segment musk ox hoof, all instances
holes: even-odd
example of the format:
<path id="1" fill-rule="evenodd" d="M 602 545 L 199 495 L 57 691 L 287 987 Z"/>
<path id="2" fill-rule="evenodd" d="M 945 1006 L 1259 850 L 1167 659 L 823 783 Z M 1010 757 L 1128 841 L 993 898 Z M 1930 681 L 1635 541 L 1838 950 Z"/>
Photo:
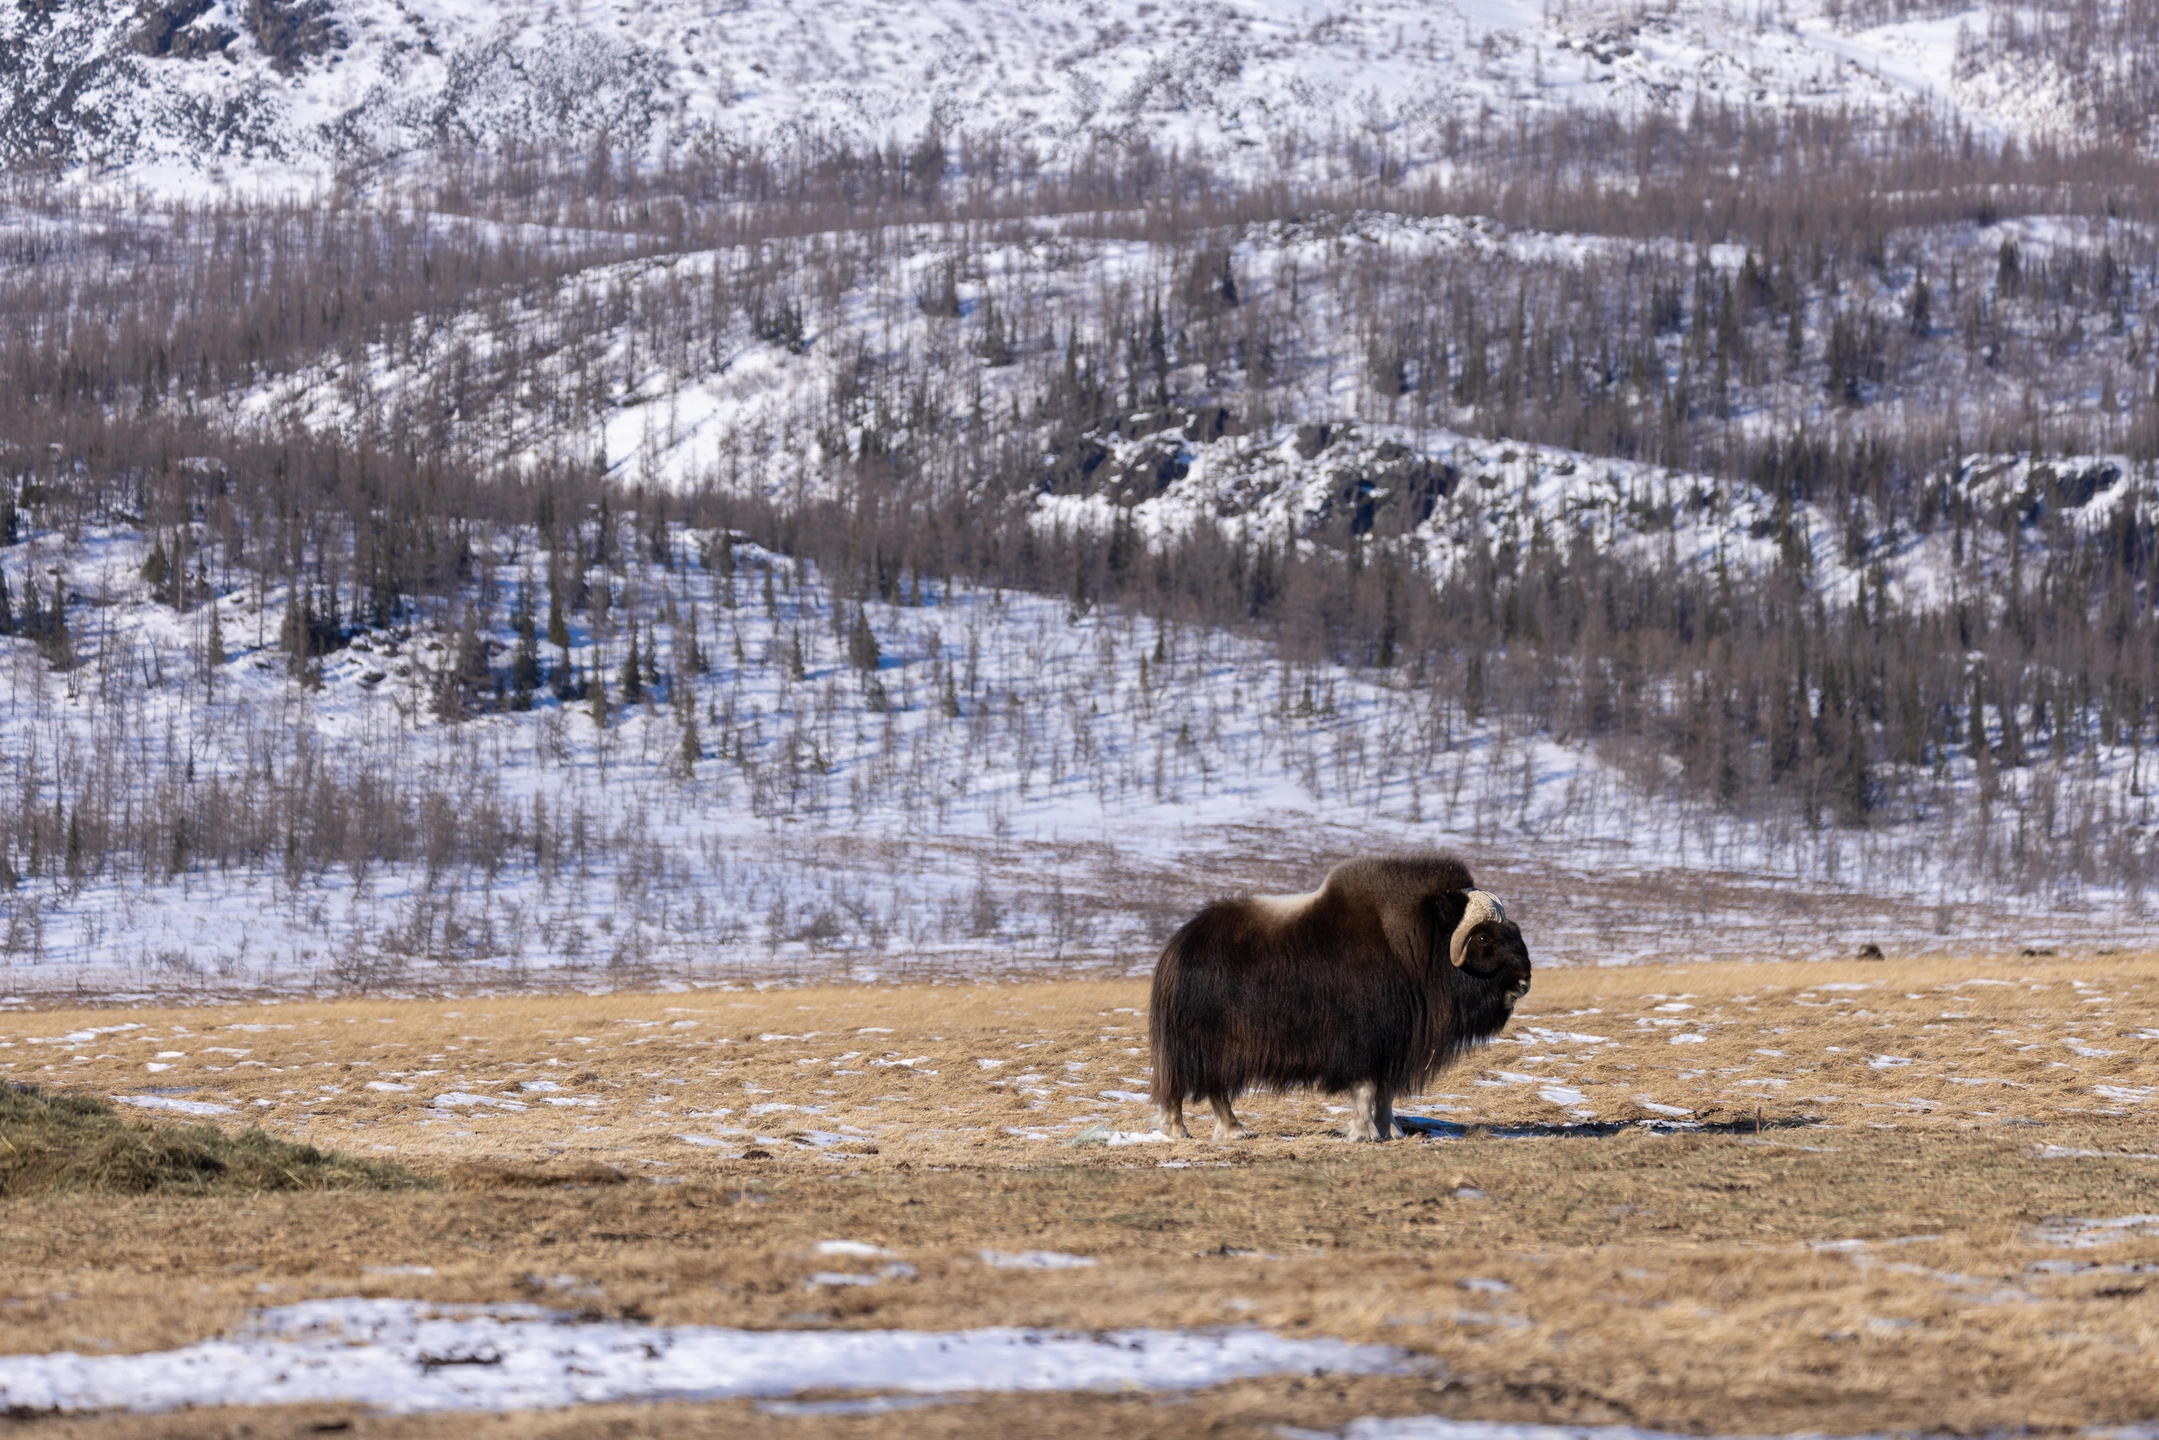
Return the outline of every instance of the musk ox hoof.
<path id="1" fill-rule="evenodd" d="M 1214 1130 L 1212 1138 L 1216 1141 L 1241 1140 L 1257 1138 L 1256 1132 L 1242 1125 L 1231 1127 L 1218 1124 Z"/>

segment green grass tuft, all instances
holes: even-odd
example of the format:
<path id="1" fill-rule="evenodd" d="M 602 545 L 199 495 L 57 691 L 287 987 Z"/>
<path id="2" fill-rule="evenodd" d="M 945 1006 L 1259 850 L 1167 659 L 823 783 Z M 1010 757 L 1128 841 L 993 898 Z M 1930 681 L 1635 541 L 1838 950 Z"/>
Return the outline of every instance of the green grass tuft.
<path id="1" fill-rule="evenodd" d="M 424 1187 L 427 1182 L 403 1168 L 280 1140 L 253 1126 L 233 1133 L 204 1124 L 162 1124 L 125 1118 L 105 1099 L 0 1082 L 0 1200 L 55 1193 L 192 1194 L 338 1190 L 392 1190 Z"/>

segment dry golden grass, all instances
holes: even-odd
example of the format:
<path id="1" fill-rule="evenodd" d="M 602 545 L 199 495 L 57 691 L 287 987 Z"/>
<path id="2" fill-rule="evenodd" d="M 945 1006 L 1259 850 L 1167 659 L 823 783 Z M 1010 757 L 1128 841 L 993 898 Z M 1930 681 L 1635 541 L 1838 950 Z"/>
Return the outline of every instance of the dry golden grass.
<path id="1" fill-rule="evenodd" d="M 1602 1421 L 1731 1431 L 2059 1428 L 2152 1419 L 2159 1395 L 2148 1359 L 2159 1339 L 2159 1223 L 2085 1232 L 2064 1222 L 2151 1213 L 2159 1147 L 2159 962 L 2116 957 L 2070 962 L 1704 966 L 1543 972 L 1510 1033 L 1405 1108 L 1465 1124 L 1461 1138 L 1357 1147 L 1338 1140 L 1328 1097 L 1250 1097 L 1256 1142 L 1068 1146 L 1085 1123 L 1140 1129 L 1144 1083 L 1144 987 L 1092 984 L 305 1004 L 0 1015 L 0 1076 L 112 1094 L 175 1085 L 307 1142 L 394 1159 L 451 1187 L 424 1194 L 36 1200 L 0 1205 L 0 1350 L 161 1348 L 216 1333 L 253 1306 L 321 1294 L 389 1294 L 448 1300 L 544 1299 L 665 1322 L 762 1326 L 1258 1325 L 1400 1344 L 1437 1358 L 1440 1379 L 1245 1383 L 1174 1404 L 1095 1397 L 979 1401 L 863 1421 L 780 1419 L 732 1405 L 518 1417 L 517 1433 L 685 1434 L 719 1422 L 799 1433 L 994 1433 L 1025 1417 L 1033 1433 L 1265 1433 L 1272 1422 L 1330 1425 L 1364 1412 Z M 812 1248 L 839 1237 L 889 1246 L 920 1272 L 871 1287 L 819 1287 L 815 1272 L 856 1267 Z M 985 1267 L 982 1249 L 1049 1248 L 1097 1257 L 1088 1269 L 1033 1273 Z M 98 1420 L 112 1434 L 205 1433 L 270 1417 Z M 446 1422 L 357 1417 L 378 1434 L 436 1434 Z M 429 1103 L 455 1093 L 515 1099 L 522 1110 Z"/>

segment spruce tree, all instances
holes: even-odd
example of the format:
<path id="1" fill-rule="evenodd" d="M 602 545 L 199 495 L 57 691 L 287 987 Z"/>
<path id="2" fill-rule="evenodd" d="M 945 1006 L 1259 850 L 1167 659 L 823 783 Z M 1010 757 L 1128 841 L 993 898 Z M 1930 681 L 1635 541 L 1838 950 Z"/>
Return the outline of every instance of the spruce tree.
<path id="1" fill-rule="evenodd" d="M 65 609 L 65 587 L 57 578 L 54 583 L 50 613 L 41 622 L 38 630 L 42 652 L 53 670 L 64 673 L 75 667 L 75 654 Z"/>
<path id="2" fill-rule="evenodd" d="M 153 600 L 162 598 L 162 593 L 171 573 L 171 563 L 165 548 L 162 534 L 155 537 L 152 550 L 141 566 L 139 573 L 148 586 Z"/>
<path id="3" fill-rule="evenodd" d="M 693 774 L 696 763 L 703 758 L 701 741 L 695 717 L 694 706 L 685 715 L 679 755 L 683 773 L 686 777 Z"/>
<path id="4" fill-rule="evenodd" d="M 718 598 L 723 607 L 731 609 L 738 604 L 735 586 L 735 564 L 731 537 L 723 534 L 718 557 Z"/>
<path id="5" fill-rule="evenodd" d="M 227 660 L 220 616 L 220 606 L 214 596 L 207 605 L 204 681 L 206 699 L 213 699 L 217 671 Z"/>
<path id="6" fill-rule="evenodd" d="M 510 681 L 518 710 L 530 710 L 532 697 L 542 678 L 538 650 L 538 636 L 531 604 L 531 583 L 529 575 L 520 593 L 520 603 L 514 620 L 518 638 L 511 669 Z"/>
<path id="7" fill-rule="evenodd" d="M 881 662 L 881 651 L 862 606 L 858 604 L 847 638 L 847 653 L 850 664 L 855 668 L 867 672 L 876 672 Z"/>
<path id="8" fill-rule="evenodd" d="M 697 607 L 693 602 L 690 611 L 685 667 L 689 672 L 698 675 L 710 674 L 710 661 L 702 646 Z"/>
<path id="9" fill-rule="evenodd" d="M 558 648 L 566 666 L 571 639 L 565 618 L 560 579 L 560 567 L 559 563 L 549 565 L 549 605 L 546 636 L 548 643 Z"/>
<path id="10" fill-rule="evenodd" d="M 629 628 L 630 638 L 629 649 L 619 673 L 618 680 L 622 693 L 622 700 L 625 705 L 636 704 L 644 698 L 644 678 L 639 649 L 639 639 L 637 627 L 633 622 Z"/>

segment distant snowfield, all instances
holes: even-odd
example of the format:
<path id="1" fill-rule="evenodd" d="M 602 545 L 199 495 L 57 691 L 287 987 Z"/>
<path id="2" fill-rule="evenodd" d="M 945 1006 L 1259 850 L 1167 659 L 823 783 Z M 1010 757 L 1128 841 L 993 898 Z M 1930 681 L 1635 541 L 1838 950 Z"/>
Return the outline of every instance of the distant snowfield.
<path id="1" fill-rule="evenodd" d="M 933 127 L 1024 141 L 1055 164 L 1095 144 L 1140 138 L 1278 167 L 1286 137 L 1360 131 L 1412 159 L 1429 154 L 1444 125 L 1487 106 L 1502 113 L 1573 107 L 1684 112 L 1698 98 L 1738 105 L 1878 111 L 1915 100 L 1954 107 L 1984 132 L 2042 133 L 2076 123 L 2069 78 L 1996 63 L 1983 47 L 1959 57 L 1960 36 L 1985 33 L 1984 9 L 1866 29 L 1844 28 L 1821 0 L 1780 6 L 1694 2 L 1650 10 L 1614 4 L 1555 8 L 1512 0 L 1375 0 L 1342 9 L 1293 0 L 1170 6 L 1115 0 L 1079 7 L 1029 0 L 987 7 L 964 0 L 748 0 L 722 8 L 686 0 L 561 0 L 542 6 L 471 0 L 340 0 L 332 7 L 343 42 L 281 73 L 254 41 L 240 0 L 217 0 L 163 57 L 138 55 L 133 9 L 77 3 L 46 24 L 13 8 L 0 18 L 0 38 L 63 68 L 80 67 L 81 158 L 178 192 L 209 173 L 240 184 L 304 185 L 339 163 L 406 150 L 435 138 L 587 146 L 605 133 L 616 148 L 770 145 L 813 136 L 864 146 L 911 142 Z"/>
<path id="2" fill-rule="evenodd" d="M 1355 1375 L 1409 1373 L 1413 1362 L 1397 1348 L 1324 1340 L 1288 1340 L 1254 1328 L 1193 1332 L 1138 1330 L 1092 1334 L 1001 1328 L 942 1333 L 899 1331 L 751 1331 L 583 1320 L 530 1305 L 438 1306 L 399 1300 L 340 1299 L 305 1302 L 262 1312 L 237 1335 L 167 1352 L 95 1357 L 70 1354 L 0 1356 L 0 1405 L 19 1412 L 117 1410 L 156 1412 L 191 1406 L 349 1401 L 388 1413 L 525 1410 L 622 1401 L 697 1401 L 839 1389 L 916 1396 L 995 1392 L 1200 1389 L 1235 1379 L 1281 1373 Z"/>

